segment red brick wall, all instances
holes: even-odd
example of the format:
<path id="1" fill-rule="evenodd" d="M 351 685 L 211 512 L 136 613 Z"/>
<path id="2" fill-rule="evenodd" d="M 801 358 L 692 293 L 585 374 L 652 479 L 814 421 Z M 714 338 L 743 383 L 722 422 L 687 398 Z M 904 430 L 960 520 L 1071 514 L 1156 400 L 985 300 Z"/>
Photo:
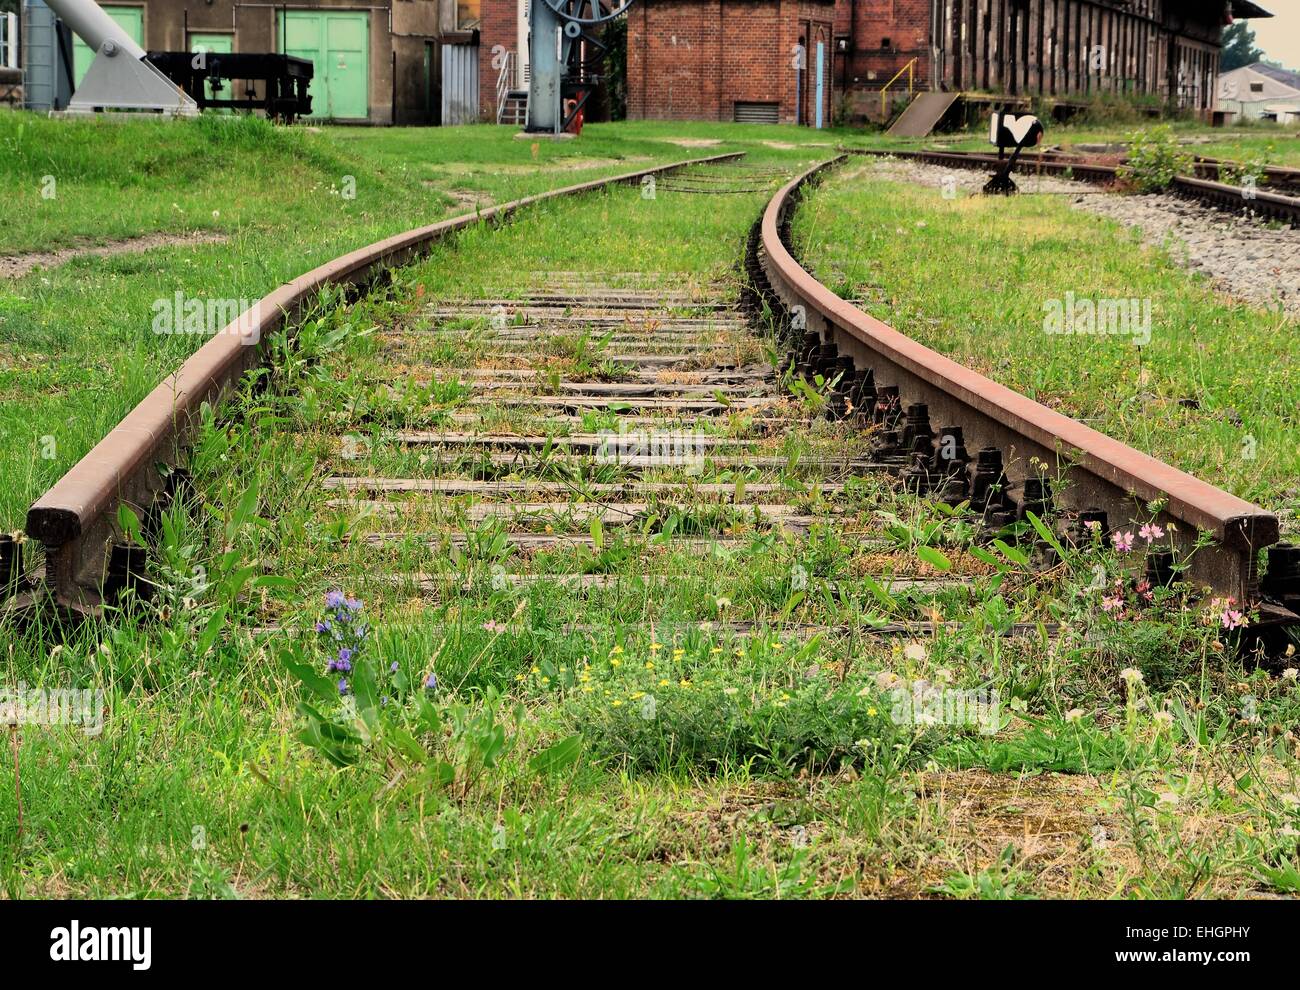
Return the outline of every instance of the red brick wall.
<path id="1" fill-rule="evenodd" d="M 483 121 L 496 123 L 496 88 L 499 70 L 492 65 L 493 57 L 492 52 L 493 46 L 500 45 L 508 51 L 516 51 L 518 47 L 517 8 L 516 0 L 480 0 L 479 87 L 480 110 Z"/>
<path id="2" fill-rule="evenodd" d="M 853 18 L 853 53 L 846 68 L 849 84 L 858 83 L 858 88 L 879 89 L 914 57 L 918 59 L 914 68 L 916 88 L 929 89 L 931 66 L 930 36 L 931 32 L 931 0 L 856 0 L 856 14 Z M 842 15 L 851 6 L 848 0 L 840 0 L 837 10 Z M 850 18 L 845 16 L 846 25 Z"/>
<path id="3" fill-rule="evenodd" d="M 825 119 L 828 125 L 832 99 L 834 0 L 639 0 L 629 11 L 628 40 L 628 113 L 630 118 L 732 120 L 735 102 L 778 102 L 781 121 L 794 122 L 796 81 L 793 50 L 811 22 L 814 30 L 804 80 L 808 80 L 815 65 L 815 40 L 825 41 L 826 100 Z M 804 99 L 805 114 L 811 116 L 812 100 Z"/>

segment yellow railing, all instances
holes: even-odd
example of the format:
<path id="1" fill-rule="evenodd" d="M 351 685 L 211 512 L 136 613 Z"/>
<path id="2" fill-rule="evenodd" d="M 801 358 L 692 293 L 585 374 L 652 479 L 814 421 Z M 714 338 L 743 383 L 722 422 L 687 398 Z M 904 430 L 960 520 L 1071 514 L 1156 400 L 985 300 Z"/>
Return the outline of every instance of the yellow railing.
<path id="1" fill-rule="evenodd" d="M 887 92 L 906 72 L 908 79 L 908 93 L 910 98 L 914 92 L 914 68 L 920 57 L 914 57 L 889 80 L 881 90 L 881 108 L 882 118 L 887 116 Z"/>

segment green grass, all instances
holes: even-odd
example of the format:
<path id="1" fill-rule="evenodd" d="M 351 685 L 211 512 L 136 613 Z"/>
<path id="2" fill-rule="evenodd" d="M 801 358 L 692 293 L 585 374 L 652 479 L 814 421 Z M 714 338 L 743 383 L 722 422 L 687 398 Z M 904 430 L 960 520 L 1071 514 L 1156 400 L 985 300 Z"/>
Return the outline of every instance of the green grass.
<path id="1" fill-rule="evenodd" d="M 719 416 L 708 432 L 788 460 L 776 469 L 656 469 L 649 478 L 681 484 L 631 525 L 595 527 L 549 512 L 529 528 L 591 536 L 591 546 L 527 554 L 503 544 L 499 527 L 467 521 L 471 507 L 529 495 L 391 497 L 414 511 L 404 524 L 330 503 L 329 475 L 464 474 L 459 462 L 434 465 L 385 430 L 442 423 L 469 408 L 463 372 L 495 360 L 479 321 L 467 321 L 448 344 L 409 345 L 433 301 L 542 279 L 545 271 L 659 271 L 667 286 L 735 293 L 744 238 L 767 194 L 712 198 L 621 189 L 537 207 L 500 230 L 472 229 L 397 275 L 389 291 L 347 307 L 333 300 L 276 348 L 267 389 L 248 388 L 199 432 L 190 461 L 197 496 L 170 511 L 151 559 L 159 600 L 75 626 L 0 624 L 8 684 L 102 687 L 110 708 L 99 736 L 61 727 L 25 727 L 0 766 L 0 889 L 5 895 L 135 897 L 1230 897 L 1294 891 L 1297 773 L 1295 681 L 1244 670 L 1205 604 L 1173 591 L 1112 619 L 1089 586 L 1097 566 L 1121 575 L 1136 562 L 1087 547 L 1043 577 L 1004 555 L 979 568 L 973 520 L 902 494 L 888 477 L 851 477 L 832 499 L 806 486 L 826 475 L 807 460 L 861 449 L 861 433 L 831 422 L 767 436 L 746 415 Z M 391 169 L 418 154 L 475 163 L 474 182 L 521 160 L 506 131 L 467 131 L 453 159 L 435 132 L 325 132 L 315 136 Z M 894 678 L 1000 692 L 1004 704 L 995 735 L 894 719 Z M 322 675 L 330 646 L 310 632 L 332 587 L 360 595 L 373 630 L 357 659 L 355 719 Z M 766 147 L 791 131 L 672 124 L 609 129 L 633 146 L 671 136 L 741 138 L 756 164 L 796 171 L 826 149 Z M 737 517 L 728 504 L 779 500 L 752 490 L 764 482 L 817 521 L 807 535 L 783 534 Z M 864 577 L 937 575 L 935 551 L 981 575 L 971 588 L 914 598 Z M 567 479 L 573 500 L 599 501 L 590 483 L 624 478 L 616 464 L 574 474 L 530 460 L 495 477 Z M 610 428 L 608 413 L 573 422 L 506 409 L 503 401 L 482 414 L 529 434 Z M 517 588 L 493 583 L 496 573 L 598 573 L 623 579 L 614 587 L 582 593 L 545 581 Z M 547 368 L 588 379 L 603 373 L 596 355 L 569 342 L 547 351 Z M 938 633 L 899 641 L 869 635 L 876 624 L 935 616 Z M 362 460 L 341 457 L 341 432 L 368 438 Z M 16 765 L 25 802 L 21 836 L 10 768 Z M 400 527 L 420 535 L 373 544 L 365 538 Z M 752 636 L 700 624 L 750 620 Z M 384 575 L 417 571 L 430 580 L 394 586 Z M 707 541 L 692 549 L 670 539 L 689 532 Z M 793 395 L 783 411 L 798 416 L 809 408 Z M 761 361 L 763 339 L 737 346 Z M 368 678 L 391 702 L 373 707 Z M 1004 638 L 1014 622 L 1043 627 Z"/>
<path id="2" fill-rule="evenodd" d="M 826 283 L 844 296 L 872 296 L 868 309 L 903 333 L 1008 386 L 1214 484 L 1293 517 L 1299 504 L 1294 480 L 1300 470 L 1300 444 L 1290 369 L 1300 357 L 1292 324 L 1283 315 L 1234 302 L 1213 291 L 1203 278 L 1186 273 L 1166 252 L 1141 246 L 1136 231 L 1073 209 L 1063 197 L 1046 195 L 994 200 L 971 195 L 944 201 L 938 189 L 871 180 L 870 166 L 847 168 L 829 178 L 801 208 L 794 227 L 803 256 Z M 1064 300 L 1068 291 L 1078 299 L 1150 299 L 1152 307 L 1151 341 L 1139 350 L 1126 335 L 1062 335 L 1043 332 L 1049 300 Z"/>
<path id="3" fill-rule="evenodd" d="M 722 145 L 684 148 L 667 139 L 701 134 L 698 124 L 597 125 L 587 129 L 581 142 L 519 141 L 508 127 L 356 129 L 276 128 L 255 117 L 209 117 L 169 123 L 49 120 L 29 113 L 0 111 L 0 181 L 8 191 L 0 207 L 0 255 L 118 242 L 143 235 L 220 235 L 224 243 L 171 246 L 107 257 L 83 257 L 0 284 L 0 478 L 0 529 L 17 530 L 29 505 L 76 462 L 199 343 L 198 337 L 153 334 L 153 303 L 182 290 L 187 297 L 250 300 L 344 252 L 401 231 L 484 205 L 658 163 L 739 149 L 775 135 L 795 141 L 794 129 L 721 128 Z"/>

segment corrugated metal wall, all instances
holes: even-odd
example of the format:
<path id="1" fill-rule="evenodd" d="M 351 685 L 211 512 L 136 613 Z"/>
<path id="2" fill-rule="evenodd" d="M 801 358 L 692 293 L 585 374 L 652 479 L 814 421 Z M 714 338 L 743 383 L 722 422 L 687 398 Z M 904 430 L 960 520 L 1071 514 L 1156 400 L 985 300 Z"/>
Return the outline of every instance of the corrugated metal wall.
<path id="1" fill-rule="evenodd" d="M 28 109 L 42 111 L 65 108 L 72 94 L 72 87 L 67 74 L 70 67 L 72 37 L 70 33 L 65 34 L 65 53 L 60 55 L 54 12 L 40 0 L 31 0 L 24 5 L 22 51 L 22 59 L 24 70 L 24 106 Z"/>
<path id="2" fill-rule="evenodd" d="M 442 124 L 447 125 L 475 123 L 479 120 L 479 49 L 477 45 L 442 45 Z"/>

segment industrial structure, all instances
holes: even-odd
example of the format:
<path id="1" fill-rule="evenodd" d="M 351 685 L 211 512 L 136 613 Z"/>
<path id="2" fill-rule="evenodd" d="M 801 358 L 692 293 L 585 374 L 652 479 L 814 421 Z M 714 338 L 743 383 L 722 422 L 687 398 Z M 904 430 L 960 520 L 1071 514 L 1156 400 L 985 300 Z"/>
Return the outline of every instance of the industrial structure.
<path id="1" fill-rule="evenodd" d="M 1223 74 L 1219 82 L 1218 107 L 1240 119 L 1262 119 L 1284 124 L 1300 123 L 1300 73 L 1291 72 L 1269 64 L 1258 62 Z"/>
<path id="2" fill-rule="evenodd" d="M 1214 105 L 1222 28 L 1233 19 L 1272 16 L 1250 0 L 799 0 L 644 0 L 630 13 L 628 51 L 629 116 L 636 118 L 764 119 L 817 124 L 816 106 L 808 107 L 808 93 L 823 93 L 822 120 L 833 111 L 842 118 L 888 119 L 915 102 L 923 134 L 961 101 L 1027 105 L 1031 97 L 1080 104 L 1100 94 L 1122 95 L 1207 113 Z M 917 94 L 942 94 L 918 100 Z"/>
<path id="3" fill-rule="evenodd" d="M 309 3 L 276 3 L 254 0 L 107 0 L 99 6 L 141 49 L 151 52 L 277 53 L 312 61 L 315 71 L 310 86 L 313 119 L 376 124 L 427 124 L 473 122 L 479 119 L 477 57 L 478 3 L 452 0 L 313 0 Z M 79 37 L 60 26 L 61 18 L 42 0 L 23 0 L 25 104 L 35 110 L 63 109 L 88 70 L 94 54 Z M 231 89 L 262 99 L 266 96 L 264 80 L 232 82 Z"/>
<path id="4" fill-rule="evenodd" d="M 533 130 L 555 130 L 599 82 L 603 26 L 625 16 L 628 115 L 635 119 L 687 119 L 799 123 L 815 126 L 857 120 L 895 121 L 902 133 L 924 133 L 966 109 L 992 104 L 1023 111 L 1036 98 L 1075 108 L 1104 93 L 1207 114 L 1216 103 L 1221 29 L 1233 19 L 1272 16 L 1250 0 L 644 0 L 541 0 L 531 11 L 528 0 L 306 0 L 291 4 L 256 0 L 104 0 L 103 9 L 143 50 L 283 53 L 313 62 L 311 118 L 370 124 L 447 124 L 487 121 L 527 124 Z M 23 0 L 25 100 L 34 109 L 61 109 L 91 64 L 90 48 L 61 30 L 44 0 Z M 530 24 L 541 33 L 556 34 L 556 46 L 542 45 L 544 71 L 535 77 L 529 56 Z M 259 96 L 258 82 L 233 86 Z"/>

